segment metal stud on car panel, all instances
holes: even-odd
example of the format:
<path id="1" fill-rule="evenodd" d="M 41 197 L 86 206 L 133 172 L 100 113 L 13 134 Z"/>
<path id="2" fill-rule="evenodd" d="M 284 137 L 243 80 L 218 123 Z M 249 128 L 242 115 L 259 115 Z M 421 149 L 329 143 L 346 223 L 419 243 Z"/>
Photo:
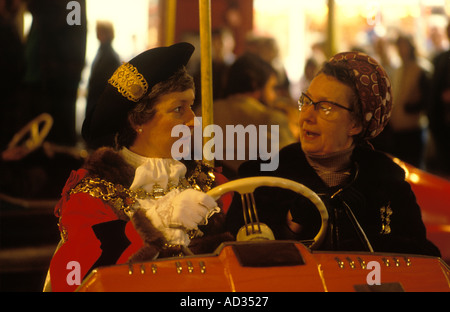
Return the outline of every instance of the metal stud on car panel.
<path id="1" fill-rule="evenodd" d="M 358 257 L 357 258 L 357 259 L 362 269 L 366 269 L 366 263 L 362 258 Z"/>
<path id="2" fill-rule="evenodd" d="M 177 273 L 180 274 L 182 273 L 182 266 L 180 262 L 178 260 L 175 264 Z"/>
<path id="3" fill-rule="evenodd" d="M 205 261 L 200 261 L 199 263 L 200 267 L 200 271 L 203 275 L 206 271 L 206 266 L 204 262 Z"/>
<path id="4" fill-rule="evenodd" d="M 355 268 L 355 264 L 353 260 L 349 257 L 347 257 L 346 260 L 348 261 L 350 268 L 354 269 Z"/>
<path id="5" fill-rule="evenodd" d="M 187 266 L 189 274 L 190 273 L 192 273 L 194 269 L 193 265 L 191 261 L 187 261 Z"/>
<path id="6" fill-rule="evenodd" d="M 337 257 L 335 257 L 335 260 L 338 264 L 339 268 L 343 269 L 344 267 L 344 262 L 342 261 Z"/>

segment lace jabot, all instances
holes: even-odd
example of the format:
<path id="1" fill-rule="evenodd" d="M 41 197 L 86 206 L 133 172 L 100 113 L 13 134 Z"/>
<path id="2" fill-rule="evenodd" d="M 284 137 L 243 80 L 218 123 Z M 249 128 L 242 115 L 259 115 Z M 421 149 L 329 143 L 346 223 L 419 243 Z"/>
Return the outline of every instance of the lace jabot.
<path id="1" fill-rule="evenodd" d="M 197 231 L 191 234 L 182 227 L 170 227 L 174 208 L 174 202 L 178 195 L 189 185 L 186 179 L 187 168 L 184 164 L 177 160 L 166 158 L 147 158 L 136 154 L 125 148 L 121 150 L 121 154 L 128 163 L 136 169 L 134 178 L 130 190 L 140 192 L 138 191 L 143 190 L 153 195 L 137 198 L 134 208 L 130 210 L 130 215 L 133 215 L 137 209 L 143 209 L 147 218 L 151 221 L 154 226 L 162 232 L 170 246 L 188 246 L 190 242 L 190 235 L 194 235 Z"/>
<path id="2" fill-rule="evenodd" d="M 186 166 L 184 164 L 177 160 L 169 158 L 149 158 L 141 156 L 132 152 L 126 148 L 123 148 L 120 153 L 127 163 L 136 169 L 135 173 L 135 177 L 130 188 L 132 190 L 143 189 L 148 192 L 153 192 L 155 185 L 167 191 L 170 188 L 178 185 L 184 181 L 187 170 Z"/>

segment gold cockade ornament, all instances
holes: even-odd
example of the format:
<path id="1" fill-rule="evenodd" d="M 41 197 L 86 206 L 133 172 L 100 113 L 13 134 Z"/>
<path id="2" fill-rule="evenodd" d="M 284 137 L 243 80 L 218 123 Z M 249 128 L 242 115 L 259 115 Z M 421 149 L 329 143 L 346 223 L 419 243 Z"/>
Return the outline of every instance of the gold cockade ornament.
<path id="1" fill-rule="evenodd" d="M 123 63 L 114 73 L 108 81 L 108 83 L 115 87 L 122 95 L 133 102 L 137 102 L 147 93 L 148 89 L 148 84 L 143 75 L 139 73 L 136 67 L 129 63 Z"/>

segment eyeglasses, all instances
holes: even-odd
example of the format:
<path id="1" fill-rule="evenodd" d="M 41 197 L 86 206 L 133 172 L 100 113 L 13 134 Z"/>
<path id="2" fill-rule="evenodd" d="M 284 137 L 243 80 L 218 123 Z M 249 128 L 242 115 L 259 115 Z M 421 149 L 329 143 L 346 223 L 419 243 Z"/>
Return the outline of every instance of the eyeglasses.
<path id="1" fill-rule="evenodd" d="M 353 110 L 340 104 L 334 102 L 328 101 L 321 101 L 315 102 L 304 93 L 303 92 L 301 96 L 298 101 L 299 109 L 300 113 L 301 112 L 305 111 L 309 106 L 314 105 L 314 109 L 318 112 L 320 117 L 327 120 L 333 119 L 338 116 L 338 111 L 337 107 L 344 109 L 348 111 L 353 112 Z"/>

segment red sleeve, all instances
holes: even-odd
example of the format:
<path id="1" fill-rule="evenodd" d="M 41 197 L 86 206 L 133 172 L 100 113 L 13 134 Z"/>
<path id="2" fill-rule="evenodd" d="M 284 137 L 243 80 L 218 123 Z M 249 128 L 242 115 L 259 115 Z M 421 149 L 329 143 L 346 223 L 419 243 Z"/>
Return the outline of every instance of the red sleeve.
<path id="1" fill-rule="evenodd" d="M 80 272 L 79 273 L 81 280 L 89 272 L 94 264 L 101 254 L 100 243 L 95 234 L 92 228 L 93 225 L 118 219 L 110 207 L 101 200 L 84 193 L 71 195 L 69 200 L 65 201 L 62 212 L 60 221 L 60 225 L 66 234 L 66 240 L 62 246 L 57 251 L 51 261 L 50 268 L 51 283 L 53 291 L 74 291 L 79 285 L 70 285 L 67 280 L 68 276 L 75 277 L 76 272 L 71 268 L 67 268 L 69 262 L 76 261 L 79 265 Z"/>

